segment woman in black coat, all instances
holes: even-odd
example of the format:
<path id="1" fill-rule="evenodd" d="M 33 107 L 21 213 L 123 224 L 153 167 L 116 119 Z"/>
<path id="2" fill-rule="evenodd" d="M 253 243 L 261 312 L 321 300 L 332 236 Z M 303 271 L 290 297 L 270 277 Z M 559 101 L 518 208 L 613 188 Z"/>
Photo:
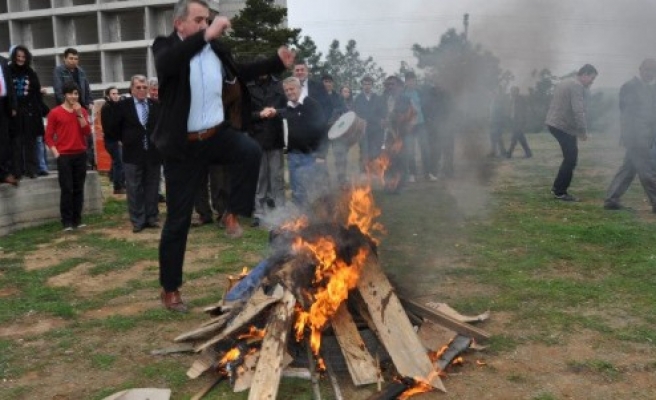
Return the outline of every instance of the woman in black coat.
<path id="1" fill-rule="evenodd" d="M 39 170 L 36 148 L 37 142 L 37 137 L 44 135 L 44 127 L 43 120 L 44 108 L 42 99 L 41 86 L 37 74 L 31 67 L 32 55 L 25 46 L 17 45 L 10 52 L 10 71 L 18 105 L 17 112 L 10 125 L 10 134 L 12 138 L 13 164 L 14 176 L 18 178 L 24 176 L 35 178 Z"/>

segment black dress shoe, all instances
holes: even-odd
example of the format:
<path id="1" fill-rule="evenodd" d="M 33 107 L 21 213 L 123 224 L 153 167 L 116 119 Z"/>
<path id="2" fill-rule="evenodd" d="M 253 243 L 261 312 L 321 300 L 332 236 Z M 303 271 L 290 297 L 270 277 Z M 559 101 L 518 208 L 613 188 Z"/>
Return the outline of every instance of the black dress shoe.
<path id="1" fill-rule="evenodd" d="M 133 233 L 137 233 L 141 232 L 146 228 L 143 226 L 134 226 L 132 230 Z"/>
<path id="2" fill-rule="evenodd" d="M 161 227 L 159 223 L 157 222 L 148 222 L 145 227 L 148 228 L 159 228 Z"/>
<path id="3" fill-rule="evenodd" d="M 47 171 L 39 171 L 38 174 L 38 176 L 48 176 L 49 174 L 49 172 Z"/>

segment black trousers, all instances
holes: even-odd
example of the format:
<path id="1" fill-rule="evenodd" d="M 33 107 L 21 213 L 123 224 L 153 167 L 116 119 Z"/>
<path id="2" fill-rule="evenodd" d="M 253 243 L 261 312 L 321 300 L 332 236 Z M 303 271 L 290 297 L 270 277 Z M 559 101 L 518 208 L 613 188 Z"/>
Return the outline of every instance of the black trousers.
<path id="1" fill-rule="evenodd" d="M 208 140 L 187 143 L 184 160 L 168 159 L 164 160 L 164 172 L 166 183 L 166 195 L 167 215 L 161 236 L 159 248 L 160 284 L 167 291 L 176 291 L 182 284 L 182 271 L 187 240 L 195 200 L 202 181 L 207 175 L 209 165 L 227 165 L 227 171 L 230 177 L 230 194 L 226 212 L 249 217 L 252 213 L 261 157 L 261 150 L 258 144 L 244 133 L 228 127 L 223 128 Z"/>
<path id="2" fill-rule="evenodd" d="M 9 132 L 9 116 L 5 110 L 5 105 L 6 101 L 4 98 L 0 98 L 0 182 L 4 180 L 11 172 L 11 163 L 12 157 L 11 142 Z"/>
<path id="3" fill-rule="evenodd" d="M 522 130 L 515 129 L 512 133 L 512 136 L 509 148 L 507 154 L 509 158 L 511 157 L 518 142 L 522 147 L 526 157 L 532 157 L 532 152 L 529 146 L 525 135 Z"/>
<path id="4" fill-rule="evenodd" d="M 58 178 L 61 192 L 60 197 L 60 212 L 62 225 L 65 227 L 74 227 L 80 225 L 82 220 L 81 218 L 84 200 L 84 188 L 87 168 L 86 167 L 87 160 L 86 153 L 79 153 L 70 155 L 60 155 L 57 159 Z"/>
<path id="5" fill-rule="evenodd" d="M 560 145 L 563 156 L 563 160 L 561 164 L 557 175 L 554 181 L 552 189 L 555 195 L 561 195 L 566 194 L 572 180 L 574 170 L 576 166 L 578 157 L 578 142 L 577 137 L 556 128 L 549 126 L 549 131 L 556 139 Z"/>
<path id="6" fill-rule="evenodd" d="M 124 163 L 125 182 L 127 191 L 128 208 L 130 220 L 133 226 L 137 228 L 143 228 L 148 224 L 153 224 L 157 222 L 159 213 L 158 206 L 158 193 L 160 178 L 160 163 L 145 161 L 139 164 Z"/>

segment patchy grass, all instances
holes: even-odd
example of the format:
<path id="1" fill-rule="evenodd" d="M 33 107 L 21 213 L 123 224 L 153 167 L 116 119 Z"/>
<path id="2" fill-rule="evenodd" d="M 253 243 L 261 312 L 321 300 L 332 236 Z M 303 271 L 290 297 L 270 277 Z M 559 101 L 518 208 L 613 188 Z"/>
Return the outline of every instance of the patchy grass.
<path id="1" fill-rule="evenodd" d="M 609 212 L 602 209 L 603 193 L 623 155 L 613 137 L 595 136 L 583 145 L 572 189 L 584 202 L 569 204 L 553 201 L 548 191 L 561 158 L 555 140 L 546 134 L 528 136 L 535 155 L 534 159 L 491 160 L 457 167 L 458 179 L 416 183 L 397 196 L 376 190 L 375 197 L 383 212 L 381 220 L 387 231 L 379 248 L 380 262 L 400 293 L 421 300 L 447 302 L 461 312 L 474 314 L 490 309 L 492 317 L 482 327 L 493 334 L 484 353 L 466 356 L 468 363 L 445 383 L 453 398 L 488 398 L 548 400 L 563 399 L 656 398 L 652 376 L 656 368 L 656 250 L 655 220 L 637 182 L 622 199 L 636 212 Z M 225 275 L 238 273 L 244 265 L 253 266 L 267 251 L 266 231 L 246 228 L 245 237 L 233 242 L 213 225 L 191 230 L 186 263 L 184 295 L 196 312 L 178 316 L 162 309 L 158 301 L 157 236 L 130 234 L 125 201 L 108 197 L 103 215 L 88 218 L 89 227 L 65 237 L 57 224 L 28 229 L 0 238 L 0 297 L 0 324 L 0 332 L 9 332 L 0 338 L 0 399 L 64 396 L 77 399 L 101 399 L 117 391 L 137 387 L 167 387 L 173 389 L 173 399 L 189 399 L 207 380 L 188 380 L 185 373 L 195 357 L 184 353 L 154 358 L 149 351 L 171 345 L 171 339 L 207 320 L 198 309 L 220 300 L 225 287 Z M 284 378 L 278 398 L 298 400 L 312 399 L 310 382 Z M 206 399 L 247 399 L 247 393 L 233 394 L 223 382 Z M 26 268 L 31 256 L 52 257 L 52 249 L 61 250 L 44 268 Z M 347 399 L 366 399 L 374 390 L 373 386 L 349 390 Z M 69 286 L 55 287 L 48 282 L 79 270 Z M 333 398 L 327 380 L 322 380 L 322 397 Z M 77 290 L 93 283 L 99 287 L 85 294 Z M 31 330 L 43 323 L 53 323 L 46 331 Z M 484 358 L 486 367 L 476 367 L 473 358 Z"/>

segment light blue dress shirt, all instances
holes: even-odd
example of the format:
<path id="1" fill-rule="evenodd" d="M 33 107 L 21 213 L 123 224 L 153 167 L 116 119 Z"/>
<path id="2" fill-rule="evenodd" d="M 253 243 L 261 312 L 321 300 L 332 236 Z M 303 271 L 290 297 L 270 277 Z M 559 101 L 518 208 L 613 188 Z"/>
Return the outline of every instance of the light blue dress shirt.
<path id="1" fill-rule="evenodd" d="M 206 44 L 201 51 L 192 58 L 190 62 L 191 69 L 190 76 L 191 100 L 190 111 L 187 124 L 188 132 L 193 132 L 200 131 L 214 127 L 224 121 L 224 114 L 222 98 L 223 72 L 221 61 L 211 48 L 210 44 Z"/>

